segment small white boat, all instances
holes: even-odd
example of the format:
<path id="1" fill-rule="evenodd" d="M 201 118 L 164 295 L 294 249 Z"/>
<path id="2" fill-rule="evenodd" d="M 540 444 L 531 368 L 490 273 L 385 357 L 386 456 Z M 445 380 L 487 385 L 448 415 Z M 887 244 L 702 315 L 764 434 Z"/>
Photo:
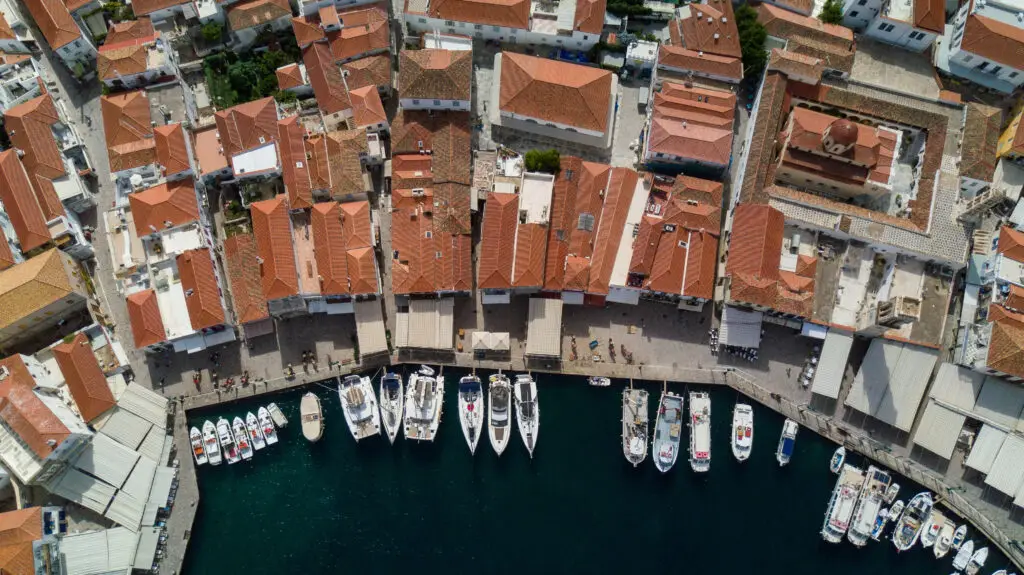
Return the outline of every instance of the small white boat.
<path id="1" fill-rule="evenodd" d="M 622 444 L 624 456 L 635 468 L 646 458 L 649 416 L 648 411 L 648 391 L 631 387 L 623 390 L 622 409 Z"/>
<path id="2" fill-rule="evenodd" d="M 225 418 L 220 418 L 216 425 L 218 436 L 224 455 L 227 460 L 229 465 L 236 463 L 241 460 L 234 439 L 232 435 L 229 422 Z"/>
<path id="3" fill-rule="evenodd" d="M 945 522 L 944 514 L 934 508 L 932 514 L 925 524 L 925 527 L 920 536 L 921 543 L 924 548 L 930 548 L 936 541 Z"/>
<path id="4" fill-rule="evenodd" d="M 216 426 L 208 420 L 203 423 L 203 436 L 205 447 L 205 452 L 211 465 L 219 465 L 222 461 L 221 451 L 217 435 Z"/>
<path id="5" fill-rule="evenodd" d="M 830 469 L 832 473 L 838 474 L 845 461 L 846 451 L 844 446 L 840 445 L 835 451 L 830 461 Z"/>
<path id="6" fill-rule="evenodd" d="M 892 537 L 893 544 L 901 552 L 910 549 L 917 541 L 926 528 L 933 509 L 933 501 L 931 495 L 927 492 L 923 492 L 914 496 L 906 506 L 895 527 Z"/>
<path id="7" fill-rule="evenodd" d="M 345 420 L 352 436 L 357 442 L 380 433 L 380 414 L 370 377 L 350 374 L 340 380 L 337 389 Z"/>
<path id="8" fill-rule="evenodd" d="M 402 378 L 396 373 L 387 373 L 381 378 L 379 393 L 379 400 L 382 422 L 389 442 L 393 444 L 401 426 L 404 409 L 404 394 Z"/>
<path id="9" fill-rule="evenodd" d="M 205 450 L 204 442 L 202 434 L 198 428 L 192 427 L 190 430 L 190 440 L 193 451 L 194 458 L 197 465 L 207 464 L 208 460 Z"/>
<path id="10" fill-rule="evenodd" d="M 530 374 L 518 374 L 515 379 L 514 392 L 517 422 L 520 434 L 531 458 L 535 449 L 539 431 L 539 409 L 536 383 Z"/>
<path id="11" fill-rule="evenodd" d="M 734 407 L 731 439 L 732 447 L 732 451 L 736 460 L 740 462 L 744 461 L 749 458 L 752 446 L 753 434 L 753 409 L 749 404 L 737 403 Z"/>
<path id="12" fill-rule="evenodd" d="M 956 571 L 962 571 L 968 564 L 974 552 L 974 541 L 968 540 L 962 544 L 954 558 L 952 565 Z"/>
<path id="13" fill-rule="evenodd" d="M 958 527 L 955 531 L 952 540 L 951 547 L 955 550 L 959 550 L 966 538 L 967 532 L 967 524 L 963 524 Z"/>
<path id="14" fill-rule="evenodd" d="M 503 374 L 499 373 L 489 376 L 488 397 L 489 414 L 488 419 L 488 430 L 490 442 L 496 454 L 500 456 L 505 449 L 512 433 L 511 418 L 511 387 L 508 377 Z"/>
<path id="15" fill-rule="evenodd" d="M 245 423 L 251 443 L 255 450 L 261 450 L 266 446 L 266 442 L 264 436 L 257 419 L 256 415 L 249 411 L 246 415 Z"/>
<path id="16" fill-rule="evenodd" d="M 680 450 L 681 436 L 681 431 L 684 403 L 683 397 L 667 391 L 663 391 L 660 399 L 652 445 L 653 457 L 656 468 L 663 473 L 667 472 L 674 466 Z"/>
<path id="17" fill-rule="evenodd" d="M 320 401 L 318 396 L 312 392 L 308 392 L 300 399 L 300 418 L 303 435 L 309 442 L 315 442 L 321 439 L 324 426 Z M 273 409 L 271 413 L 273 416 Z"/>
<path id="18" fill-rule="evenodd" d="M 272 445 L 278 443 L 278 436 L 271 417 L 267 408 L 261 406 L 258 410 L 257 415 L 262 432 L 267 445 Z"/>
<path id="19" fill-rule="evenodd" d="M 459 382 L 458 393 L 458 408 L 460 424 L 469 449 L 474 455 L 484 427 L 484 398 L 480 378 L 474 375 L 469 375 L 461 378 Z"/>
<path id="20" fill-rule="evenodd" d="M 238 446 L 238 450 L 243 460 L 250 460 L 254 453 L 251 442 L 249 439 L 245 424 L 241 418 L 236 416 L 232 422 L 232 430 L 236 445 Z"/>
<path id="21" fill-rule="evenodd" d="M 935 542 L 933 551 L 936 558 L 940 559 L 947 555 L 952 546 L 952 542 L 955 531 L 955 527 L 953 523 L 947 519 L 942 526 Z"/>
<path id="22" fill-rule="evenodd" d="M 431 377 L 435 375 L 436 373 L 434 369 L 426 365 L 421 365 L 418 371 L 421 375 Z"/>
<path id="23" fill-rule="evenodd" d="M 421 366 L 420 370 L 410 376 L 404 404 L 403 435 L 409 440 L 433 442 L 436 436 L 440 423 L 443 406 L 444 380 L 443 376 L 434 376 L 434 370 L 426 366 Z"/>
<path id="24" fill-rule="evenodd" d="M 283 413 L 275 403 L 270 403 L 267 407 L 268 412 L 275 426 L 280 429 L 287 427 L 288 421 Z"/>
<path id="25" fill-rule="evenodd" d="M 886 503 L 891 504 L 896 498 L 900 490 L 900 485 L 897 483 L 892 483 L 887 490 L 885 495 L 885 499 Z"/>
<path id="26" fill-rule="evenodd" d="M 607 387 L 611 385 L 611 381 L 610 378 L 604 377 L 592 376 L 588 378 L 588 385 L 595 387 Z"/>
<path id="27" fill-rule="evenodd" d="M 990 575 L 1008 575 L 1008 571 L 1005 569 L 1001 569 L 999 570 L 995 571 Z"/>
<path id="28" fill-rule="evenodd" d="M 989 552 L 988 547 L 983 547 L 975 551 L 967 565 L 965 571 L 966 575 L 976 575 L 983 566 L 987 559 Z"/>
<path id="29" fill-rule="evenodd" d="M 711 455 L 710 426 L 711 402 L 709 394 L 705 392 L 690 392 L 689 397 L 690 432 L 690 461 L 693 471 L 700 473 L 709 471 Z"/>
<path id="30" fill-rule="evenodd" d="M 888 518 L 890 521 L 894 521 L 898 519 L 905 507 L 905 503 L 901 500 L 895 503 L 890 509 Z"/>
<path id="31" fill-rule="evenodd" d="M 879 541 L 889 520 L 889 508 L 883 508 L 879 513 L 875 520 L 870 536 L 872 540 Z"/>
<path id="32" fill-rule="evenodd" d="M 776 457 L 780 466 L 784 466 L 788 464 L 792 456 L 794 449 L 796 437 L 799 430 L 799 425 L 794 421 L 787 418 L 784 423 L 778 444 Z"/>

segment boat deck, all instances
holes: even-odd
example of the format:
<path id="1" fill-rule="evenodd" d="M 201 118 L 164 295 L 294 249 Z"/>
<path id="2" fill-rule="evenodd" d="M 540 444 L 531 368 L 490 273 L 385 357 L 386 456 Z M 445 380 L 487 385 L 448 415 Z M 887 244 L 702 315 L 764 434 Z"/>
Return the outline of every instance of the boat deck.
<path id="1" fill-rule="evenodd" d="M 881 508 L 886 490 L 891 482 L 891 478 L 888 473 L 871 465 L 866 474 L 851 529 L 854 538 L 858 536 L 864 541 L 870 536 Z"/>

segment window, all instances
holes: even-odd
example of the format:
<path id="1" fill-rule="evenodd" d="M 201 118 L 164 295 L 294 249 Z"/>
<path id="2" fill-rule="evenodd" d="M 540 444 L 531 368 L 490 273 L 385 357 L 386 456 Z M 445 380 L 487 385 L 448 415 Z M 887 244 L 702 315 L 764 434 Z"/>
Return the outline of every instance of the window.
<path id="1" fill-rule="evenodd" d="M 886 26 L 887 24 L 883 22 L 883 23 L 880 24 L 878 28 L 880 30 L 885 31 Z"/>
<path id="2" fill-rule="evenodd" d="M 1009 79 L 1013 79 L 1017 77 L 1018 76 L 1018 72 L 1015 71 L 1015 72 L 1010 73 L 1008 77 Z"/>
<path id="3" fill-rule="evenodd" d="M 565 230 L 559 229 L 555 230 L 556 235 L 556 239 L 559 241 L 565 241 L 566 237 Z"/>
<path id="4" fill-rule="evenodd" d="M 465 27 L 465 23 L 463 22 L 459 22 L 458 25 L 458 27 L 463 28 Z"/>
<path id="5" fill-rule="evenodd" d="M 418 99 L 414 99 L 413 102 L 414 105 L 419 105 L 420 101 Z"/>
<path id="6" fill-rule="evenodd" d="M 588 40 L 588 35 L 583 35 L 583 40 L 586 41 Z"/>
<path id="7" fill-rule="evenodd" d="M 426 18 L 418 18 L 419 22 L 425 24 L 427 22 Z"/>
<path id="8" fill-rule="evenodd" d="M 448 20 L 446 22 L 445 20 L 445 25 L 448 26 L 454 26 L 454 21 Z"/>
<path id="9" fill-rule="evenodd" d="M 439 100 L 434 100 L 433 103 L 435 106 L 439 106 L 441 105 L 441 101 Z"/>
<path id="10" fill-rule="evenodd" d="M 989 63 L 990 62 L 984 61 L 975 68 L 983 72 L 988 67 Z"/>
<path id="11" fill-rule="evenodd" d="M 858 11 L 855 10 L 850 12 L 850 17 L 853 18 L 857 17 L 858 13 Z"/>
<path id="12" fill-rule="evenodd" d="M 972 59 L 973 61 L 973 56 L 971 55 L 967 55 L 963 58 L 963 62 L 966 63 L 971 61 Z"/>
<path id="13" fill-rule="evenodd" d="M 479 24 L 475 24 L 477 25 L 474 25 L 474 29 L 477 30 L 482 30 L 483 26 Z"/>
<path id="14" fill-rule="evenodd" d="M 515 28 L 511 28 L 510 30 L 510 34 L 514 35 L 518 33 L 516 32 L 519 31 Z"/>
<path id="15" fill-rule="evenodd" d="M 494 32 L 498 32 L 500 31 L 500 27 L 498 26 L 493 26 L 492 28 Z"/>
<path id="16" fill-rule="evenodd" d="M 577 227 L 578 230 L 593 231 L 595 220 L 594 215 L 587 213 L 581 213 L 578 218 L 578 222 Z"/>
<path id="17" fill-rule="evenodd" d="M 862 6 L 866 5 L 867 1 L 868 0 L 858 0 L 857 5 Z"/>
<path id="18" fill-rule="evenodd" d="M 991 68 L 990 73 L 994 75 L 999 73 L 1001 71 L 1002 67 L 997 65 L 992 70 Z"/>

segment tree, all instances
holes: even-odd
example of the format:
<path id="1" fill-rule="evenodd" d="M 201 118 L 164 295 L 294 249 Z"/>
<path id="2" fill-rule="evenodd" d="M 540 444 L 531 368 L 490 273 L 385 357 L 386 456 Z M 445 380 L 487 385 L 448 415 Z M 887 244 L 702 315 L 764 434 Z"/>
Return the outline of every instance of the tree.
<path id="1" fill-rule="evenodd" d="M 224 26 L 218 22 L 212 21 L 203 25 L 201 29 L 201 33 L 203 37 L 207 42 L 212 43 L 220 42 L 223 37 L 224 31 Z"/>
<path id="2" fill-rule="evenodd" d="M 560 155 L 557 149 L 549 149 L 547 150 L 531 150 L 526 153 L 525 158 L 525 166 L 528 171 L 551 173 L 557 173 L 560 168 Z"/>
<path id="3" fill-rule="evenodd" d="M 741 44 L 741 50 L 745 76 L 759 76 L 766 66 L 768 57 L 765 45 L 767 33 L 764 27 L 757 19 L 758 15 L 756 11 L 747 4 L 743 4 L 734 12 Z"/>
<path id="4" fill-rule="evenodd" d="M 819 15 L 819 19 L 824 23 L 837 25 L 841 24 L 843 19 L 842 4 L 837 0 L 826 0 L 821 13 Z"/>

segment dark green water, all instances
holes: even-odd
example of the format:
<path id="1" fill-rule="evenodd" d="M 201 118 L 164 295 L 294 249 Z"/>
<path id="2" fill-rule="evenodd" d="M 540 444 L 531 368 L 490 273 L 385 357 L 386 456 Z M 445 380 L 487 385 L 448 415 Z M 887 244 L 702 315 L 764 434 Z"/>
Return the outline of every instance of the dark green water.
<path id="1" fill-rule="evenodd" d="M 780 470 L 774 456 L 783 418 L 755 403 L 755 435 L 752 457 L 741 465 L 733 459 L 729 445 L 732 408 L 738 394 L 725 388 L 712 388 L 712 471 L 700 477 L 691 471 L 684 452 L 670 474 L 659 474 L 649 459 L 635 469 L 623 458 L 620 439 L 621 387 L 589 389 L 581 378 L 538 376 L 541 428 L 534 460 L 530 461 L 517 432 L 500 460 L 494 454 L 485 435 L 472 459 L 455 416 L 457 371 L 446 371 L 446 413 L 435 445 L 411 444 L 400 437 L 392 448 L 383 437 L 355 444 L 348 432 L 336 393 L 316 386 L 326 417 L 325 437 L 317 444 L 306 443 L 298 424 L 300 390 L 190 413 L 192 426 L 222 415 L 229 418 L 275 400 L 291 421 L 277 445 L 258 452 L 252 462 L 199 469 L 201 500 L 184 570 L 186 574 L 373 573 L 537 573 L 632 572 L 867 575 L 898 573 L 905 575 L 951 573 L 951 555 L 940 562 L 920 546 L 899 555 L 889 541 L 873 542 L 863 549 L 823 543 L 818 533 L 835 477 L 827 469 L 835 445 L 803 428 L 791 464 Z M 992 552 L 983 574 L 1005 566 L 1005 558 Z M 899 477 L 902 500 L 921 490 Z M 660 386 L 650 384 L 652 425 Z"/>

